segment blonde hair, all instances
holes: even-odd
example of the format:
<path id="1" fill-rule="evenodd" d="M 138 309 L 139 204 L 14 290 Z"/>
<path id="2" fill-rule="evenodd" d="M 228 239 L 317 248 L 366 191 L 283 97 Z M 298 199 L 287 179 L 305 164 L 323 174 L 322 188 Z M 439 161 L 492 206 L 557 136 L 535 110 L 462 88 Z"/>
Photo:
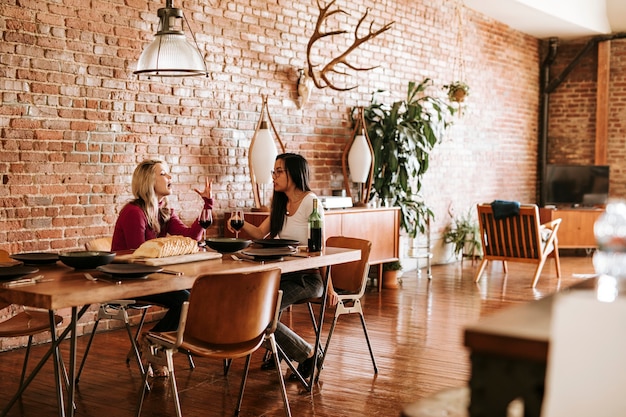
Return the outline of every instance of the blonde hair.
<path id="1" fill-rule="evenodd" d="M 159 208 L 159 201 L 154 189 L 155 181 L 155 166 L 158 164 L 167 165 L 162 160 L 153 159 L 151 160 L 145 160 L 136 167 L 133 174 L 131 186 L 134 198 L 133 203 L 140 207 L 146 216 L 148 225 L 158 235 L 160 231 L 161 220 L 164 223 L 170 220 L 170 211 L 167 197 L 163 198 L 163 203 Z"/>

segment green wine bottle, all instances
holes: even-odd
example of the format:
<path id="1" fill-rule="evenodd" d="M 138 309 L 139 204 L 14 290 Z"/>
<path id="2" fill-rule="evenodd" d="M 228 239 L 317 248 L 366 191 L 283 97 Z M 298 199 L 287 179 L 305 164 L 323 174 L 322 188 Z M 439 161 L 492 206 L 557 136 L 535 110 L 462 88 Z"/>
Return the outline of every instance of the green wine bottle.
<path id="1" fill-rule="evenodd" d="M 322 250 L 323 234 L 323 220 L 321 215 L 318 209 L 318 199 L 313 199 L 313 209 L 308 219 L 308 252 L 318 252 Z"/>

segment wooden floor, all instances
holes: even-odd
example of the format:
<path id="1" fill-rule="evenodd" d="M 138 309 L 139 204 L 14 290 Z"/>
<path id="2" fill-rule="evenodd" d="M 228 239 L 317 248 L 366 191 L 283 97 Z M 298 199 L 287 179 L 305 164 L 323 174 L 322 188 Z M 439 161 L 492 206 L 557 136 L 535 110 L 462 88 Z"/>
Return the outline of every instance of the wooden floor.
<path id="1" fill-rule="evenodd" d="M 319 383 L 312 394 L 302 391 L 297 383 L 287 382 L 287 389 L 293 416 L 398 416 L 405 405 L 444 388 L 466 385 L 470 372 L 468 354 L 463 345 L 462 333 L 465 325 L 513 304 L 535 300 L 578 282 L 593 271 L 590 256 L 562 257 L 562 279 L 557 281 L 551 260 L 546 266 L 536 289 L 530 289 L 532 266 L 510 263 L 508 278 L 504 278 L 501 263 L 489 265 L 481 282 L 474 285 L 472 278 L 476 266 L 468 261 L 433 267 L 433 281 L 412 271 L 402 276 L 402 286 L 397 289 L 385 289 L 379 294 L 372 285 L 363 302 L 368 326 L 379 369 L 378 376 L 374 373 L 357 317 L 341 317 Z M 80 384 L 76 404 L 76 416 L 109 417 L 134 416 L 140 382 L 136 365 L 126 366 L 124 359 L 129 344 L 124 331 L 113 331 L 97 335 Z M 189 371 L 185 355 L 177 355 L 176 370 L 184 416 L 232 416 L 236 403 L 243 361 L 235 361 L 228 377 L 223 376 L 221 362 L 196 359 L 196 370 Z M 261 353 L 257 353 L 253 358 L 241 416 L 284 416 L 275 372 L 260 370 Z M 47 365 L 8 415 L 13 416 L 57 416 L 51 365 Z M 17 385 L 25 349 L 1 353 L 0 404 L 4 407 Z M 175 412 L 167 384 L 162 380 L 156 380 L 144 406 L 143 416 L 174 416 Z M 312 332 L 303 305 L 283 317 L 305 337 L 312 339 Z M 46 346 L 37 346 L 31 355 L 37 359 Z M 79 348 L 83 349 L 88 337 L 80 337 Z"/>

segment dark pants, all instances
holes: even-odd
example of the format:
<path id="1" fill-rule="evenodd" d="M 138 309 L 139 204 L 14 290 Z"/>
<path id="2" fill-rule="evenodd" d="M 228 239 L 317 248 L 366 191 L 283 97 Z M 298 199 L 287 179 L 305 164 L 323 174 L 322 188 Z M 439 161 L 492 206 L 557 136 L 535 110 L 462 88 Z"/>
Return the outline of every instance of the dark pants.
<path id="1" fill-rule="evenodd" d="M 175 331 L 178 329 L 182 306 L 185 301 L 188 301 L 190 292 L 186 290 L 182 290 L 180 291 L 176 291 L 151 295 L 137 298 L 135 299 L 142 301 L 161 306 L 167 308 L 168 310 L 165 315 L 150 331 L 159 332 Z"/>

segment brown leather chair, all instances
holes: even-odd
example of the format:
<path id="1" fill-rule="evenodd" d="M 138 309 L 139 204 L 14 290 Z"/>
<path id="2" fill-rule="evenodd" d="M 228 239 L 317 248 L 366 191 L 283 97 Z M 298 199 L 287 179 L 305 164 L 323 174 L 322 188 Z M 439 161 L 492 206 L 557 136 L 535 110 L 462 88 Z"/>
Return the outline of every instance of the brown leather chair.
<path id="1" fill-rule="evenodd" d="M 177 417 L 182 415 L 174 369 L 173 354 L 180 350 L 203 357 L 227 360 L 246 357 L 239 398 L 235 414 L 238 415 L 241 407 L 251 356 L 263 344 L 269 345 L 273 353 L 277 358 L 277 347 L 274 336 L 279 314 L 282 294 L 280 290 L 280 269 L 274 269 L 260 272 L 217 275 L 205 275 L 197 278 L 192 288 L 189 301 L 184 304 L 178 332 L 148 333 L 147 337 L 150 347 L 142 359 L 153 364 L 165 366 L 169 369 L 168 381 L 174 398 Z M 291 415 L 282 373 L 279 364 L 276 369 L 278 376 L 286 415 Z M 145 375 L 141 390 L 137 415 L 140 416 L 147 385 L 147 375 Z"/>
<path id="2" fill-rule="evenodd" d="M 8 319 L 0 323 L 0 338 L 17 337 L 23 337 L 28 336 L 28 341 L 26 351 L 20 382 L 20 387 L 23 383 L 27 368 L 30 351 L 32 345 L 33 337 L 38 334 L 50 331 L 50 319 L 48 311 L 42 311 L 26 309 L 14 315 Z M 54 321 L 56 326 L 60 325 L 63 321 L 62 317 L 58 315 L 54 315 Z M 12 305 L 1 299 L 0 300 L 0 311 Z"/>
<path id="3" fill-rule="evenodd" d="M 359 314 L 359 315 L 375 373 L 378 371 L 366 326 L 362 306 L 360 301 L 366 290 L 369 267 L 369 257 L 371 250 L 371 241 L 358 238 L 340 236 L 331 236 L 326 241 L 326 247 L 335 247 L 361 250 L 361 260 L 332 266 L 331 271 L 331 278 L 333 286 L 338 294 L 339 302 L 334 308 L 333 319 L 326 341 L 323 355 L 322 364 L 328 352 L 329 345 L 339 317 L 346 314 Z M 321 304 L 321 298 L 306 300 L 315 330 L 317 330 L 312 304 Z"/>
<path id="4" fill-rule="evenodd" d="M 20 387 L 23 383 L 27 368 L 30 351 L 32 345 L 33 337 L 38 334 L 50 331 L 50 315 L 48 311 L 28 309 L 24 309 L 6 320 L 0 322 L 0 338 L 17 337 L 24 337 L 28 336 L 28 340 L 26 350 L 20 382 Z M 0 249 L 0 262 L 11 261 L 8 252 Z M 0 298 L 0 311 L 6 309 L 12 305 L 12 304 Z M 62 316 L 54 315 L 54 322 L 56 326 L 60 325 L 63 320 Z"/>
<path id="5" fill-rule="evenodd" d="M 496 219 L 491 204 L 479 204 L 477 208 L 481 241 L 483 249 L 483 257 L 475 275 L 475 282 L 479 281 L 484 270 L 489 261 L 502 261 L 505 274 L 507 273 L 507 261 L 531 263 L 537 264 L 531 286 L 535 287 L 547 258 L 552 257 L 555 262 L 557 278 L 561 276 L 558 248 L 557 232 L 562 219 L 556 219 L 541 226 L 538 207 L 534 205 L 520 205 L 519 213 L 500 219 Z"/>

